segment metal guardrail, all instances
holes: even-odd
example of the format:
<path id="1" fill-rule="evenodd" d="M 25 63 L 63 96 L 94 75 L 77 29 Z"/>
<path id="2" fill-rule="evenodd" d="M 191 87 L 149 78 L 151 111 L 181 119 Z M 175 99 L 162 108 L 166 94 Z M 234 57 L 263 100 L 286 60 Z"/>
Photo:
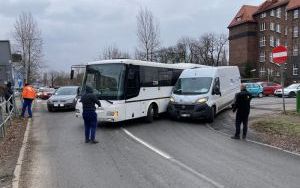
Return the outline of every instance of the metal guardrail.
<path id="1" fill-rule="evenodd" d="M 12 94 L 11 97 L 7 100 L 0 100 L 0 138 L 4 138 L 6 134 L 6 131 L 9 125 L 10 127 L 12 123 L 12 119 L 15 111 L 15 102 L 14 97 Z"/>

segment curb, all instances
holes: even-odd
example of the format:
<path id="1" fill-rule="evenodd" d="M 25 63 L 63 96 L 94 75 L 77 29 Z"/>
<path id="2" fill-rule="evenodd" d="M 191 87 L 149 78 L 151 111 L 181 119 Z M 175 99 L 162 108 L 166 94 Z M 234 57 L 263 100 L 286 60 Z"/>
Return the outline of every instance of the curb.
<path id="1" fill-rule="evenodd" d="M 20 151 L 18 159 L 14 172 L 14 177 L 12 181 L 12 188 L 17 188 L 19 187 L 19 183 L 20 179 L 22 165 L 24 158 L 25 151 L 27 146 L 28 139 L 30 128 L 32 121 L 32 119 L 29 119 L 27 123 L 25 132 L 24 137 Z"/>

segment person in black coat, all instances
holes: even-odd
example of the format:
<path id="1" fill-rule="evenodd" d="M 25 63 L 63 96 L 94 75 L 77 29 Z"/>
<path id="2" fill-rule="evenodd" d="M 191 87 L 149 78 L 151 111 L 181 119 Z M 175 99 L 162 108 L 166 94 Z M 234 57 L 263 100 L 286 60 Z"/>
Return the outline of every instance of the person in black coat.
<path id="1" fill-rule="evenodd" d="M 242 138 L 245 139 L 247 134 L 248 124 L 248 119 L 250 111 L 250 103 L 252 98 L 251 94 L 247 91 L 245 85 L 241 85 L 241 92 L 237 93 L 235 99 L 235 101 L 233 105 L 233 112 L 236 112 L 236 123 L 235 121 L 236 130 L 235 135 L 230 138 L 236 139 L 240 139 L 240 135 L 241 123 L 243 123 L 243 133 Z"/>
<path id="2" fill-rule="evenodd" d="M 93 93 L 93 89 L 87 86 L 85 94 L 81 97 L 82 107 L 83 111 L 82 115 L 84 120 L 85 132 L 85 142 L 88 143 L 90 142 L 95 144 L 99 142 L 95 139 L 96 130 L 97 126 L 97 114 L 95 111 L 96 109 L 95 104 L 97 104 L 100 108 L 101 106 L 101 104 L 97 98 L 98 97 L 94 94 Z"/>
<path id="3" fill-rule="evenodd" d="M 13 91 L 11 87 L 12 87 L 11 81 L 10 83 L 9 81 L 6 85 L 5 92 L 5 100 L 7 101 L 6 108 L 6 112 L 9 113 L 13 108 L 13 98 L 11 96 L 13 95 Z"/>

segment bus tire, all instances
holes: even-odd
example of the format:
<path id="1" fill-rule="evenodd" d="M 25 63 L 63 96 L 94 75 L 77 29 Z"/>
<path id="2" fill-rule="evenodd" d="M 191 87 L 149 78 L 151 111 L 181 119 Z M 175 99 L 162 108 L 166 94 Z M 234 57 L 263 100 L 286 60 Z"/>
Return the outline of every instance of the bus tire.
<path id="1" fill-rule="evenodd" d="M 148 109 L 146 119 L 145 117 L 146 122 L 150 123 L 153 122 L 155 115 L 155 110 L 153 104 L 151 104 Z"/>

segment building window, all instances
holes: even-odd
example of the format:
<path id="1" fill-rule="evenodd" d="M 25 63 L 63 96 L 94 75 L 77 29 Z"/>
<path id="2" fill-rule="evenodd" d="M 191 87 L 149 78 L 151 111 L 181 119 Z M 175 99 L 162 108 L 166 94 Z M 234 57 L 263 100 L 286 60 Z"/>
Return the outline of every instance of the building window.
<path id="1" fill-rule="evenodd" d="M 275 30 L 275 25 L 272 21 L 270 24 L 270 30 L 273 31 Z"/>
<path id="2" fill-rule="evenodd" d="M 265 62 L 265 53 L 266 52 L 262 51 L 261 50 L 260 55 L 259 61 L 261 62 Z"/>
<path id="3" fill-rule="evenodd" d="M 269 54 L 269 60 L 272 64 L 273 62 L 273 56 L 271 51 Z"/>
<path id="4" fill-rule="evenodd" d="M 298 9 L 294 10 L 293 14 L 294 12 L 293 16 L 294 14 L 294 19 L 298 18 L 299 16 L 299 10 Z"/>
<path id="5" fill-rule="evenodd" d="M 260 67 L 260 77 L 264 77 L 266 72 L 265 69 L 265 67 Z"/>
<path id="6" fill-rule="evenodd" d="M 286 39 L 285 43 L 285 47 L 288 48 L 288 43 Z"/>
<path id="7" fill-rule="evenodd" d="M 280 44 L 280 38 L 277 38 L 275 44 L 275 46 L 279 46 Z"/>
<path id="8" fill-rule="evenodd" d="M 280 24 L 276 24 L 276 32 L 281 33 L 280 26 Z"/>
<path id="9" fill-rule="evenodd" d="M 260 47 L 261 47 L 265 46 L 265 42 L 266 42 L 265 36 L 261 37 L 260 38 Z"/>
<path id="10" fill-rule="evenodd" d="M 285 35 L 287 35 L 288 31 L 288 27 L 286 25 L 285 30 Z"/>
<path id="11" fill-rule="evenodd" d="M 263 18 L 267 17 L 266 16 L 266 12 L 262 13 L 261 13 L 260 17 Z"/>
<path id="12" fill-rule="evenodd" d="M 293 56 L 298 56 L 298 45 L 296 43 L 293 47 Z"/>
<path id="13" fill-rule="evenodd" d="M 261 23 L 260 26 L 260 31 L 262 31 L 266 30 L 266 26 L 265 28 L 266 24 L 265 23 Z"/>
<path id="14" fill-rule="evenodd" d="M 271 9 L 270 16 L 275 16 L 275 12 L 276 11 L 272 10 Z"/>
<path id="15" fill-rule="evenodd" d="M 276 16 L 277 18 L 281 18 L 281 8 L 277 8 L 276 12 Z"/>
<path id="16" fill-rule="evenodd" d="M 237 17 L 236 19 L 237 21 L 241 21 L 241 17 Z"/>
<path id="17" fill-rule="evenodd" d="M 296 37 L 294 38 L 298 37 L 298 26 L 294 26 L 293 31 L 293 37 Z"/>
<path id="18" fill-rule="evenodd" d="M 286 9 L 285 11 L 285 19 L 286 21 L 288 17 L 288 13 Z"/>
<path id="19" fill-rule="evenodd" d="M 270 46 L 273 47 L 274 47 L 274 36 L 270 36 Z"/>
<path id="20" fill-rule="evenodd" d="M 297 64 L 293 64 L 293 75 L 298 75 L 298 65 Z"/>

